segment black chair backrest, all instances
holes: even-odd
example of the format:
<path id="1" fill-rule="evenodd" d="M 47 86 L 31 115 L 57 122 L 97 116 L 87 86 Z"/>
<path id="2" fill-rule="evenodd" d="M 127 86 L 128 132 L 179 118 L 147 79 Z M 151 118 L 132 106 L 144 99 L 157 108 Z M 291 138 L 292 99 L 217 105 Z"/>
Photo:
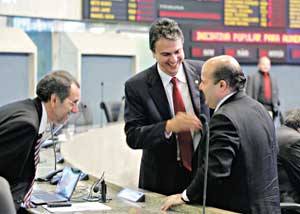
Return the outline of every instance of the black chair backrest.
<path id="1" fill-rule="evenodd" d="M 78 105 L 79 110 L 77 113 L 73 114 L 71 114 L 71 116 L 68 121 L 68 124 L 73 124 L 76 126 L 81 126 L 92 125 L 93 123 L 93 117 L 92 112 L 88 105 L 86 103 L 82 102 L 81 101 Z"/>
<path id="2" fill-rule="evenodd" d="M 121 102 L 101 102 L 100 104 L 100 108 L 103 109 L 104 112 L 108 123 L 113 122 L 114 122 L 118 121 L 121 107 Z"/>
<path id="3" fill-rule="evenodd" d="M 9 182 L 8 184 L 7 180 L 0 176 L 0 213 L 11 214 L 15 214 L 16 212 L 12 195 L 10 189 Z"/>

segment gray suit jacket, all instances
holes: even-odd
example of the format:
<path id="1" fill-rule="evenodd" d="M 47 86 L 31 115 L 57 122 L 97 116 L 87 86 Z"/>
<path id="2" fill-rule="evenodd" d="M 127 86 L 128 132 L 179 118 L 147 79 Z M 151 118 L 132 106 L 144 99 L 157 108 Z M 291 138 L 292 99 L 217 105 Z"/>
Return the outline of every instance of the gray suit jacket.
<path id="1" fill-rule="evenodd" d="M 182 173 L 177 158 L 177 147 L 176 138 L 174 133 L 170 139 L 165 139 L 165 129 L 166 121 L 172 118 L 171 112 L 165 91 L 161 80 L 157 70 L 156 64 L 151 67 L 129 79 L 125 85 L 125 129 L 127 144 L 134 149 L 143 149 L 143 153 L 141 163 L 139 182 L 139 187 L 167 195 L 177 193 L 183 190 L 190 181 L 190 175 L 186 175 Z M 203 94 L 202 96 L 195 81 L 199 82 L 202 63 L 195 61 L 185 60 L 183 64 L 195 113 L 199 116 L 199 112 L 208 114 L 208 110 L 204 102 Z"/>
<path id="2" fill-rule="evenodd" d="M 210 132 L 209 145 L 208 183 L 207 192 L 207 205 L 216 207 L 241 213 L 273 214 L 280 213 L 279 200 L 279 193 L 276 155 L 277 155 L 275 131 L 274 125 L 270 117 L 264 107 L 256 101 L 252 99 L 243 92 L 238 92 L 225 101 L 217 111 L 212 116 L 209 125 Z M 190 200 L 202 202 L 205 159 L 204 161 L 205 143 L 200 141 L 201 147 L 198 147 L 198 156 L 199 160 L 197 173 L 191 184 L 187 189 L 187 195 Z"/>
<path id="3" fill-rule="evenodd" d="M 258 100 L 258 96 L 260 88 L 262 84 L 262 73 L 261 75 L 259 71 L 256 72 L 248 76 L 247 78 L 246 93 L 251 97 L 256 100 Z M 272 98 L 273 112 L 276 116 L 279 112 L 279 104 L 280 106 L 278 87 L 277 82 L 273 75 L 270 73 L 271 82 L 272 92 Z"/>

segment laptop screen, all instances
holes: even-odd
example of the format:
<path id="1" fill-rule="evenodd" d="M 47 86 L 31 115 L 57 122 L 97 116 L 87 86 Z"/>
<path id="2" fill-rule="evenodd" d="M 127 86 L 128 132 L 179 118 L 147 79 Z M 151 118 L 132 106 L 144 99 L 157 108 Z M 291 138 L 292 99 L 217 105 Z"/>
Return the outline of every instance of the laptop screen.
<path id="1" fill-rule="evenodd" d="M 56 193 L 68 199 L 70 199 L 75 188 L 79 179 L 80 175 L 81 172 L 79 170 L 75 170 L 69 167 L 65 167 L 63 171 L 62 176 L 60 180 L 57 185 L 56 189 Z"/>

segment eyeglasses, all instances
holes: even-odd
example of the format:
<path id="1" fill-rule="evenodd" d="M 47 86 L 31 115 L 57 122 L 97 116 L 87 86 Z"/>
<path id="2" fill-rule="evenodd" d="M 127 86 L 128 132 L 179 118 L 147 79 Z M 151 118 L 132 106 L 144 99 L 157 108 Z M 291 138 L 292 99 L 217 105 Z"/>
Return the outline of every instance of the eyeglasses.
<path id="1" fill-rule="evenodd" d="M 73 101 L 69 98 L 66 98 L 72 106 L 72 107 L 76 107 L 74 106 L 78 107 L 78 100 Z"/>

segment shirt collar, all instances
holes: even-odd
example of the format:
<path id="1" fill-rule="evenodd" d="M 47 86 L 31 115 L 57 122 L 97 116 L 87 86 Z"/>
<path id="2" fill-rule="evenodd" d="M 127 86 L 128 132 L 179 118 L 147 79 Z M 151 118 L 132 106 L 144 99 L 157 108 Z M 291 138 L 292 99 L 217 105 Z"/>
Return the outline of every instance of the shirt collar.
<path id="1" fill-rule="evenodd" d="M 159 65 L 157 62 L 157 69 L 161 79 L 164 87 L 166 87 L 169 83 L 170 85 L 170 82 L 172 78 L 173 77 L 167 74 L 161 70 Z M 187 83 L 186 78 L 184 73 L 182 64 L 181 64 L 178 71 L 176 75 L 175 75 L 179 82 Z"/>
<path id="2" fill-rule="evenodd" d="M 270 72 L 264 72 L 260 70 L 258 71 L 264 76 L 265 75 L 269 76 L 270 74 Z"/>
<path id="3" fill-rule="evenodd" d="M 220 100 L 216 107 L 214 111 L 215 112 L 219 109 L 222 104 L 233 95 L 236 93 L 237 93 L 237 91 L 233 91 L 235 92 L 232 92 L 224 97 L 224 98 Z"/>
<path id="4" fill-rule="evenodd" d="M 42 104 L 42 114 L 39 130 L 39 134 L 43 134 L 41 133 L 45 132 L 47 125 L 47 121 L 48 119 L 46 110 L 44 102 L 40 103 Z"/>

